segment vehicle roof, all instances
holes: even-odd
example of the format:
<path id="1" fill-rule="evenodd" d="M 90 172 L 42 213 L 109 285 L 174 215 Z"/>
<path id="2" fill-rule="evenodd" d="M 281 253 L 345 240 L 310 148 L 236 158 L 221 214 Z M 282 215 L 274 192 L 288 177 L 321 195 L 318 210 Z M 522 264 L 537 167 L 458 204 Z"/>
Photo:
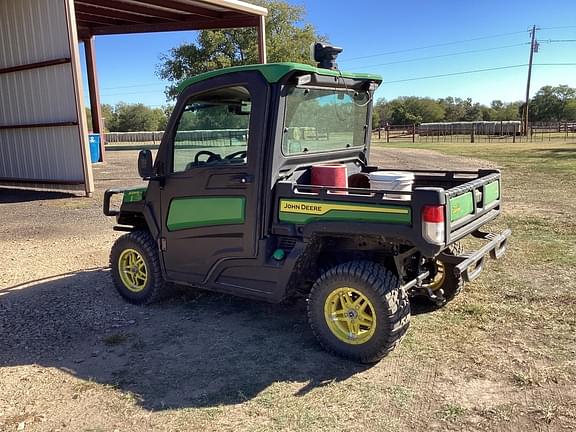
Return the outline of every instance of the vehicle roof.
<path id="1" fill-rule="evenodd" d="M 188 87 L 199 82 L 215 77 L 226 74 L 238 72 L 253 71 L 259 71 L 269 83 L 274 83 L 278 82 L 289 73 L 296 72 L 315 73 L 321 75 L 364 80 L 369 80 L 378 82 L 382 82 L 382 77 L 374 74 L 342 72 L 343 71 L 320 68 L 305 64 L 286 62 L 282 63 L 255 64 L 225 68 L 207 72 L 188 78 L 178 85 L 178 93 L 180 93 Z"/>

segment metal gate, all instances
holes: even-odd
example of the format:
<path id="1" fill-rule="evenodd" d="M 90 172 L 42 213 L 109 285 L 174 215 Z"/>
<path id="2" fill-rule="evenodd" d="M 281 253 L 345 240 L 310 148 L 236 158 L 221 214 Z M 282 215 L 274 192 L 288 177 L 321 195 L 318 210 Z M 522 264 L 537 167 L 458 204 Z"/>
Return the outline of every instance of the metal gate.
<path id="1" fill-rule="evenodd" d="M 53 189 L 80 190 L 91 196 L 93 190 L 92 174 L 89 157 L 87 129 L 82 98 L 81 78 L 73 0 L 0 0 L 0 185 L 5 185 Z"/>

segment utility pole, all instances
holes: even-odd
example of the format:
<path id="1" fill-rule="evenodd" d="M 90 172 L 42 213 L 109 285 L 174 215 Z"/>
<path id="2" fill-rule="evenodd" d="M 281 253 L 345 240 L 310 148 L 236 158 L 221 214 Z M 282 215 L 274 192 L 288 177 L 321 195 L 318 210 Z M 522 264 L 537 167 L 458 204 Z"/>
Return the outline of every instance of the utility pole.
<path id="1" fill-rule="evenodd" d="M 529 118 L 529 100 L 531 77 L 533 61 L 533 54 L 537 51 L 538 45 L 536 39 L 536 31 L 540 29 L 534 25 L 530 31 L 531 38 L 530 51 L 528 71 L 525 102 L 523 119 L 524 121 L 524 135 L 527 136 L 528 134 Z"/>

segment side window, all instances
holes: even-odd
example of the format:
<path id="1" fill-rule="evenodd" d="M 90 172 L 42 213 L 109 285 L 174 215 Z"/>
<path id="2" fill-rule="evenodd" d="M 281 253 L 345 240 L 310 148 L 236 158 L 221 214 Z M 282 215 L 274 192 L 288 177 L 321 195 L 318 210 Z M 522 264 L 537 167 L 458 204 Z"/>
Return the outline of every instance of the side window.
<path id="1" fill-rule="evenodd" d="M 236 86 L 214 90 L 198 95 L 193 96 L 187 103 L 180 117 L 174 138 L 173 155 L 173 167 L 172 172 L 181 172 L 204 166 L 243 165 L 247 163 L 247 150 L 251 109 L 250 92 L 244 87 Z"/>

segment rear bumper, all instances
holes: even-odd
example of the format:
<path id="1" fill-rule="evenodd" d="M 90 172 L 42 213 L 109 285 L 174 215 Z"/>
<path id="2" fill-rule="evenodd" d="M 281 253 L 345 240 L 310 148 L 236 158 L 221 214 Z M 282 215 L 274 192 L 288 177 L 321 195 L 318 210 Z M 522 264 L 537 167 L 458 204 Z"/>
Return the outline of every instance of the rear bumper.
<path id="1" fill-rule="evenodd" d="M 483 247 L 471 253 L 457 256 L 448 254 L 444 252 L 440 254 L 440 260 L 446 263 L 455 264 L 454 272 L 456 277 L 462 277 L 465 282 L 470 282 L 476 279 L 482 271 L 487 257 L 489 256 L 493 259 L 499 259 L 505 254 L 508 240 L 511 234 L 511 230 L 507 229 L 499 234 L 491 233 L 485 233 L 478 230 L 472 233 L 473 236 L 488 241 Z"/>

